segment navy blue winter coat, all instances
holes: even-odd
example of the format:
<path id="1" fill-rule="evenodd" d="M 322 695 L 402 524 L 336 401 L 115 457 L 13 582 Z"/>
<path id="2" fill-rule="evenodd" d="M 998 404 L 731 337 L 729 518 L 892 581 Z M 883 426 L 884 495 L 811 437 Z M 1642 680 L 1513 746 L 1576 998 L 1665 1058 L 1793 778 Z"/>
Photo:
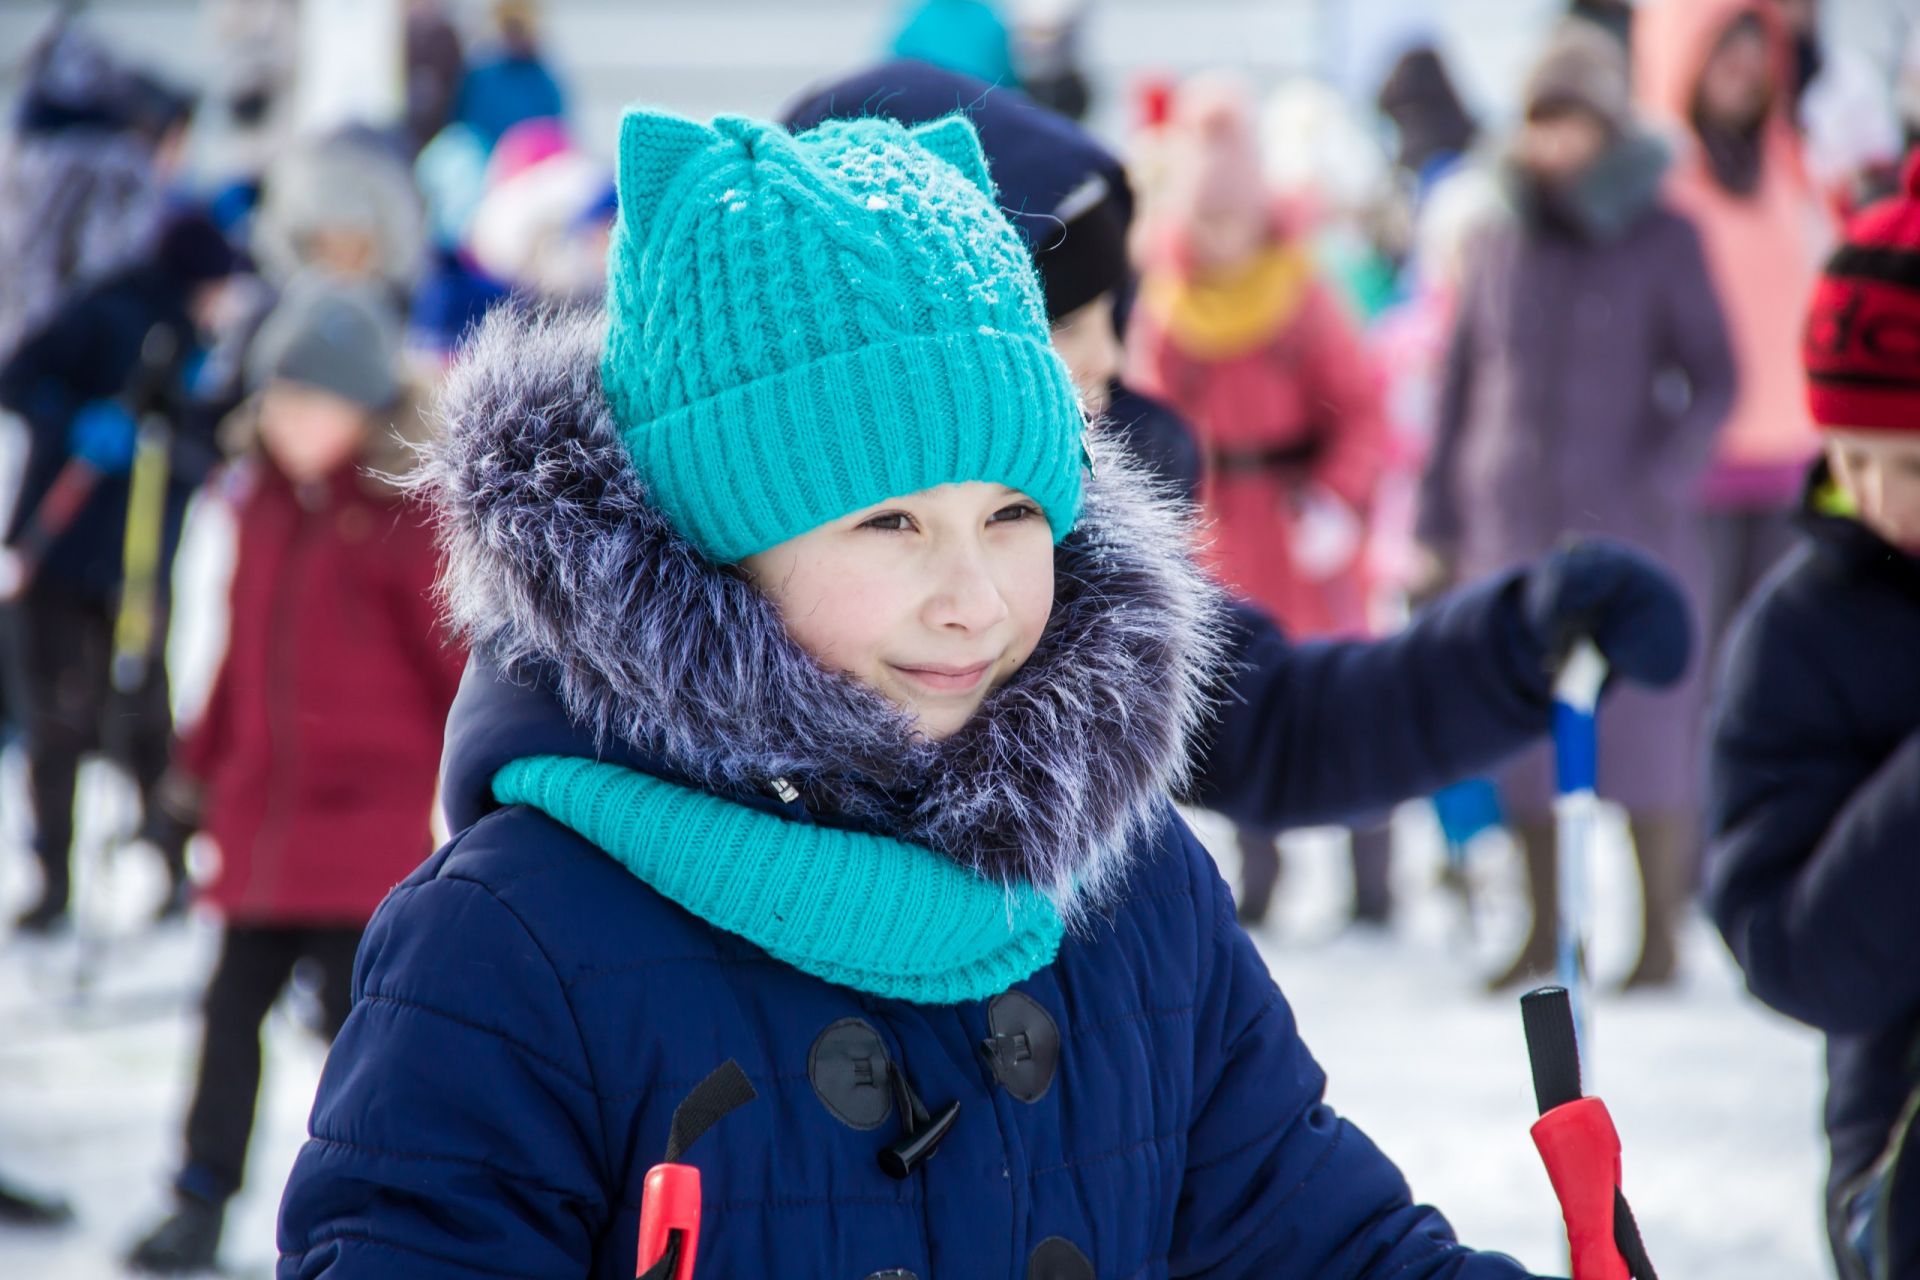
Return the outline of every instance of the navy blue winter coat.
<path id="1" fill-rule="evenodd" d="M 1903 1111 L 1920 1089 L 1920 560 L 1895 550 L 1854 520 L 1809 511 L 1802 517 L 1806 538 L 1749 605 L 1732 638 L 1714 724 L 1709 783 L 1708 906 L 1757 998 L 1827 1033 L 1830 1227 L 1845 1227 L 1837 1202 L 1879 1160 Z M 1905 1275 L 1920 1274 L 1920 1142 L 1909 1141 L 1893 1204 L 1893 1222 L 1903 1224 Z"/>
<path id="2" fill-rule="evenodd" d="M 443 786 L 454 839 L 393 893 L 369 927 L 355 973 L 356 1005 L 333 1050 L 281 1214 L 282 1280 L 368 1276 L 631 1277 L 642 1177 L 665 1151 L 673 1107 L 723 1060 L 737 1059 L 759 1094 L 691 1149 L 705 1179 L 701 1276 L 1385 1277 L 1507 1280 L 1525 1275 L 1510 1259 L 1466 1251 L 1371 1142 L 1322 1103 L 1323 1079 L 1213 867 L 1165 801 L 1205 695 L 1213 605 L 1170 516 L 1115 457 L 1101 456 L 1081 523 L 1061 544 L 1055 611 L 1039 650 L 961 733 L 937 745 L 894 738 L 875 696 L 805 661 L 752 586 L 699 560 L 645 503 L 598 390 L 599 325 L 587 316 L 538 321 L 495 315 L 452 375 L 450 436 L 433 469 L 449 519 L 450 599 L 478 654 L 449 723 Z M 593 845 L 529 807 L 496 805 L 490 780 L 509 760 L 536 754 L 582 755 L 698 787 L 790 820 L 870 828 L 923 843 L 966 863 L 1052 883 L 1063 866 L 1110 890 L 1043 968 L 993 998 L 934 1007 L 857 991 L 808 976 L 680 909 Z M 957 1121 L 931 1158 L 897 1181 L 876 1160 L 901 1134 L 901 1106 L 834 1063 L 846 1035 L 865 1041 L 865 1080 L 902 1079 L 933 1112 L 958 1102 Z M 827 744 L 865 730 L 881 744 L 855 777 Z"/>

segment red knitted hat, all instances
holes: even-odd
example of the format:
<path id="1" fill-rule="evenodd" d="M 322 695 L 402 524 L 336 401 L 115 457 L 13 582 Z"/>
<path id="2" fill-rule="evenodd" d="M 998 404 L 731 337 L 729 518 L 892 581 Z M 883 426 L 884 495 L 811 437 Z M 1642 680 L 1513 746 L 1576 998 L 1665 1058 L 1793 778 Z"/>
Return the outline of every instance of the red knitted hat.
<path id="1" fill-rule="evenodd" d="M 1845 241 L 1828 262 L 1814 290 L 1803 346 L 1812 416 L 1820 427 L 1920 432 L 1920 150 L 1904 166 L 1900 193 L 1865 210 L 1848 227 Z"/>

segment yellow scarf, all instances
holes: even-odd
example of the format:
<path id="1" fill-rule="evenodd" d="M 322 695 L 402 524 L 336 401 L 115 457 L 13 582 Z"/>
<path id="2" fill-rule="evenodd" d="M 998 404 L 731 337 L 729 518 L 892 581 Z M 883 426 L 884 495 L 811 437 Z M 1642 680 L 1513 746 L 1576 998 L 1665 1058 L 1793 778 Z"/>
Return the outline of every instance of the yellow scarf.
<path id="1" fill-rule="evenodd" d="M 1272 340 L 1300 309 L 1312 279 L 1308 254 L 1289 242 L 1267 247 L 1243 265 L 1226 273 L 1190 277 L 1177 271 L 1155 270 L 1143 280 L 1141 299 L 1182 353 L 1201 360 L 1224 360 L 1239 356 Z"/>

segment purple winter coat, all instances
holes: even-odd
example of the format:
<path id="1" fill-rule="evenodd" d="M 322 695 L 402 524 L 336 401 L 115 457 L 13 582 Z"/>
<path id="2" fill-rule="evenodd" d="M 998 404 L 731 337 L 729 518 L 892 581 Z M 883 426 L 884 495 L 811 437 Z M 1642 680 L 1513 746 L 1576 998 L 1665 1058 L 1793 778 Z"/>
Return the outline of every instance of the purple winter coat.
<path id="1" fill-rule="evenodd" d="M 1465 580 L 1496 573 L 1542 554 L 1570 535 L 1603 534 L 1634 544 L 1659 558 L 1680 578 L 1699 616 L 1706 596 L 1707 562 L 1693 496 L 1734 393 L 1736 373 L 1722 316 L 1695 229 L 1657 199 L 1667 155 L 1651 138 L 1632 136 L 1616 146 L 1568 193 L 1548 205 L 1515 183 L 1514 213 L 1483 234 L 1470 256 L 1447 360 L 1435 445 L 1423 487 L 1419 534 Z M 1697 743 L 1703 661 L 1681 685 L 1660 695 L 1622 687 L 1609 701 L 1601 732 L 1600 784 L 1603 794 L 1639 814 L 1693 813 L 1699 804 Z M 1551 793 L 1542 749 L 1522 758 L 1506 781 L 1509 805 L 1523 816 L 1543 813 Z"/>

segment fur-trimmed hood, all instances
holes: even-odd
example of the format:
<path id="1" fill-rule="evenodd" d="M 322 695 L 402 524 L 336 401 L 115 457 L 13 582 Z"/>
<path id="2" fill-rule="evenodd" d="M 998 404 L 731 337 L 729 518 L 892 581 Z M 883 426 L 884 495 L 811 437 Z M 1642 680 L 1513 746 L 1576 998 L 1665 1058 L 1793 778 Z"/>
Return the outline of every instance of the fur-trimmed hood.
<path id="1" fill-rule="evenodd" d="M 773 605 L 738 572 L 706 562 L 647 501 L 601 392 L 598 369 L 606 322 L 597 308 L 536 315 L 507 307 L 488 318 L 450 374 L 441 405 L 442 432 L 415 481 L 437 503 L 448 560 L 445 590 L 453 620 L 480 659 L 468 680 L 508 680 L 549 689 L 578 733 L 575 754 L 654 759 L 679 778 L 731 798 L 765 797 L 774 778 L 789 780 L 814 818 L 916 841 L 1001 884 L 1030 881 L 1052 896 L 1069 920 L 1102 901 L 1124 875 L 1128 847 L 1160 821 L 1167 796 L 1185 775 L 1189 738 L 1210 713 L 1219 657 L 1218 594 L 1191 561 L 1186 509 L 1160 496 L 1114 445 L 1092 440 L 1095 472 L 1077 528 L 1056 547 L 1056 604 L 1045 635 L 1026 665 L 958 734 L 938 743 L 920 738 L 896 706 L 853 679 L 821 668 L 790 639 Z M 458 707 L 448 737 L 512 733 L 512 725 L 462 725 Z M 478 755 L 504 759 L 499 742 Z"/>

